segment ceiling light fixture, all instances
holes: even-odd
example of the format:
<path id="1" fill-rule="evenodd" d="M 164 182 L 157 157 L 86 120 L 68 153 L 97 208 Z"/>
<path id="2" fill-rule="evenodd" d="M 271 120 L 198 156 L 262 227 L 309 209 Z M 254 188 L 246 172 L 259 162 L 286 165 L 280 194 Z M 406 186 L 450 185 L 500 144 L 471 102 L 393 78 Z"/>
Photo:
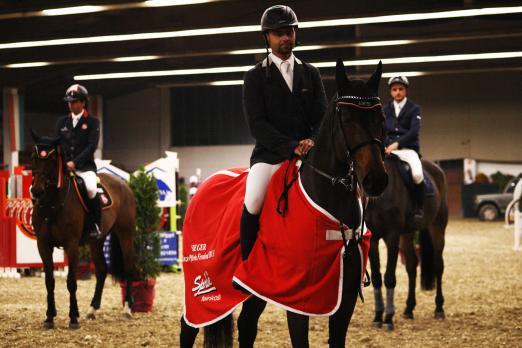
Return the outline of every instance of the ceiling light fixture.
<path id="1" fill-rule="evenodd" d="M 49 9 L 43 10 L 41 11 L 42 15 L 47 16 L 53 16 L 68 15 L 75 14 L 90 13 L 103 11 L 107 8 L 104 6 L 77 6 L 75 7 L 60 8 L 54 9 Z"/>
<path id="2" fill-rule="evenodd" d="M 26 68 L 39 67 L 46 66 L 52 64 L 49 62 L 29 62 L 25 63 L 20 63 L 10 64 L 3 66 L 6 68 Z"/>
<path id="3" fill-rule="evenodd" d="M 522 51 L 516 51 L 514 52 L 503 52 L 489 53 L 467 54 L 432 56 L 406 57 L 377 59 L 372 59 L 344 61 L 344 66 L 355 66 L 376 65 L 381 59 L 383 64 L 403 64 L 420 63 L 481 60 L 490 59 L 522 58 Z M 74 80 L 88 80 L 111 79 L 124 78 L 147 77 L 175 76 L 180 75 L 188 75 L 211 74 L 222 73 L 245 72 L 252 68 L 252 66 L 237 66 L 235 67 L 219 67 L 211 68 L 189 69 L 154 71 L 129 72 L 80 75 L 74 76 Z M 336 62 L 316 62 L 311 64 L 318 68 L 328 68 L 335 67 Z"/>
<path id="4" fill-rule="evenodd" d="M 249 25 L 247 26 L 221 27 L 215 28 L 193 29 L 176 31 L 113 35 L 60 39 L 6 43 L 0 44 L 0 49 L 5 49 L 29 47 L 34 47 L 94 43 L 157 39 L 226 34 L 235 34 L 245 32 L 254 32 L 259 31 L 259 25 Z M 299 28 L 310 28 L 369 24 L 395 22 L 440 19 L 493 15 L 522 13 L 522 6 L 516 6 L 514 7 L 498 7 L 464 10 L 435 12 L 429 13 L 419 13 L 370 17 L 337 19 L 330 20 L 299 22 Z"/>

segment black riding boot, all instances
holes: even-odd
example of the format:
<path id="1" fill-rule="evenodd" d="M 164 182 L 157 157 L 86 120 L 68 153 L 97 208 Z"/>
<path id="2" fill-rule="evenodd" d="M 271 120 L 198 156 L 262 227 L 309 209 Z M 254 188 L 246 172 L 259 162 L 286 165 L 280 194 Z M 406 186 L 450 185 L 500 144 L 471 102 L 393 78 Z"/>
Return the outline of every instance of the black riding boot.
<path id="1" fill-rule="evenodd" d="M 101 227 L 101 202 L 97 194 L 93 199 L 90 199 L 89 206 L 92 224 L 91 225 L 89 233 L 90 237 L 96 238 L 100 238 L 102 236 Z"/>
<path id="2" fill-rule="evenodd" d="M 242 257 L 243 261 L 247 259 L 250 253 L 257 238 L 259 227 L 259 215 L 254 215 L 249 213 L 246 207 L 247 206 L 243 206 L 243 210 L 240 222 L 240 245 Z"/>
<path id="3" fill-rule="evenodd" d="M 423 209 L 424 201 L 425 190 L 424 181 L 420 183 L 415 185 L 414 188 L 414 205 L 413 218 L 414 224 L 418 229 L 421 226 L 424 218 L 424 213 Z"/>

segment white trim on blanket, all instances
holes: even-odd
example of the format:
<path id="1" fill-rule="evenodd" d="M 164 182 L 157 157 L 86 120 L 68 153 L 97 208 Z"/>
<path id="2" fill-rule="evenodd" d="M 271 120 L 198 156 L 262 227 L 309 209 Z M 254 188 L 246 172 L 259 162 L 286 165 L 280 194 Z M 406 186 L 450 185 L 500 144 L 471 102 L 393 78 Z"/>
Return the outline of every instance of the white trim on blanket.
<path id="1" fill-rule="evenodd" d="M 194 328 L 199 328 L 214 324 L 215 323 L 223 319 L 234 311 L 238 306 L 251 297 L 252 296 L 249 296 L 242 301 L 233 306 L 232 308 L 225 313 L 218 317 L 210 321 L 199 324 L 195 324 L 190 322 L 187 318 L 186 313 L 186 305 L 184 302 L 183 309 L 183 316 L 186 323 L 190 326 Z"/>
<path id="2" fill-rule="evenodd" d="M 232 177 L 237 177 L 241 175 L 241 174 L 245 172 L 249 172 L 250 169 L 248 167 L 247 169 L 242 171 L 243 172 L 238 173 L 228 170 L 221 170 L 210 175 L 205 181 L 209 179 L 214 176 L 219 175 L 224 175 Z"/>
<path id="3" fill-rule="evenodd" d="M 325 209 L 320 206 L 314 201 L 311 198 L 306 191 L 302 183 L 301 179 L 301 175 L 299 173 L 298 179 L 299 185 L 302 192 L 306 199 L 309 203 L 311 205 L 318 211 L 329 219 L 337 224 L 341 224 L 339 223 L 341 222 L 332 215 Z M 358 201 L 360 210 L 359 210 L 361 215 L 363 210 L 362 207 L 362 202 L 360 198 L 358 198 Z M 366 234 L 367 232 L 366 224 L 364 224 L 364 230 L 362 234 Z M 361 226 L 360 225 L 359 228 L 354 232 L 357 232 L 361 230 Z M 362 226 L 362 218 L 361 220 L 361 224 Z M 350 231 L 352 231 L 351 228 Z"/>

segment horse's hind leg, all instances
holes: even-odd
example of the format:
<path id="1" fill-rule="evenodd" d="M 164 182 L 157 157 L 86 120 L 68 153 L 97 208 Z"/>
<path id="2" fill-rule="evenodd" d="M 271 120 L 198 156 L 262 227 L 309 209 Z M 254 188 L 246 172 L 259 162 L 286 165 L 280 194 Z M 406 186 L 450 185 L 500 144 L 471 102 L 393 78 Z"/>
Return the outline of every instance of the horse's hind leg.
<path id="1" fill-rule="evenodd" d="M 250 298 L 243 302 L 242 309 L 237 321 L 238 331 L 238 336 L 239 344 L 240 348 L 246 348 L 253 347 L 257 334 L 257 327 L 259 318 L 264 310 L 266 306 L 266 301 L 252 295 Z"/>
<path id="2" fill-rule="evenodd" d="M 47 304 L 46 319 L 44 322 L 44 328 L 50 329 L 54 327 L 54 318 L 57 314 L 56 310 L 54 293 L 55 285 L 55 281 L 53 271 L 53 258 L 52 256 L 53 248 L 44 242 L 38 240 L 37 244 L 40 256 L 43 262 L 45 274 L 45 282 L 47 293 Z"/>
<path id="3" fill-rule="evenodd" d="M 287 320 L 291 341 L 292 347 L 307 348 L 309 347 L 308 333 L 309 323 L 309 318 L 308 316 L 287 311 Z"/>
<path id="4" fill-rule="evenodd" d="M 436 294 L 435 301 L 436 307 L 434 315 L 436 319 L 445 319 L 445 313 L 443 307 L 444 301 L 444 297 L 442 291 L 442 279 L 444 268 L 443 254 L 444 242 L 444 229 L 434 229 L 434 233 L 432 235 L 432 239 L 434 246 L 434 271 L 436 279 Z"/>
<path id="5" fill-rule="evenodd" d="M 378 245 L 379 241 L 378 239 L 372 238 L 370 244 L 369 257 L 371 269 L 371 281 L 373 286 L 375 303 L 375 316 L 373 322 L 374 326 L 378 327 L 382 327 L 384 308 L 384 303 L 382 293 L 382 276 L 380 270 L 380 262 Z"/>
<path id="6" fill-rule="evenodd" d="M 71 241 L 72 246 L 69 246 L 66 251 L 69 265 L 69 269 L 67 277 L 67 288 L 69 292 L 70 298 L 69 319 L 70 317 L 69 328 L 72 329 L 78 329 L 79 325 L 78 321 L 79 313 L 76 295 L 77 287 L 76 274 L 76 270 L 78 262 L 78 241 Z"/>
<path id="7" fill-rule="evenodd" d="M 111 232 L 111 238 L 117 236 L 120 248 L 121 255 L 120 256 L 123 261 L 123 272 L 126 285 L 125 290 L 125 298 L 123 312 L 124 317 L 129 319 L 132 318 L 132 314 L 131 309 L 133 304 L 132 291 L 132 282 L 135 271 L 134 262 L 135 264 L 134 248 L 132 236 L 133 234 L 133 227 L 132 226 L 119 226 L 114 228 Z"/>
<path id="8" fill-rule="evenodd" d="M 103 253 L 103 246 L 104 240 L 96 240 L 89 245 L 93 262 L 94 262 L 95 267 L 96 283 L 94 295 L 91 301 L 89 311 L 86 318 L 89 319 L 94 320 L 96 311 L 100 308 L 105 279 L 107 274 L 107 268 L 105 260 Z"/>
<path id="9" fill-rule="evenodd" d="M 416 296 L 415 291 L 416 285 L 417 267 L 418 261 L 415 252 L 415 247 L 413 238 L 414 234 L 412 233 L 401 236 L 401 249 L 404 253 L 406 265 L 406 269 L 408 276 L 408 295 L 406 303 L 406 307 L 404 313 L 404 317 L 407 319 L 414 319 L 413 311 L 416 305 Z"/>
<path id="10" fill-rule="evenodd" d="M 183 314 L 180 320 L 181 325 L 180 336 L 180 348 L 192 348 L 197 337 L 199 330 L 198 328 L 195 328 L 188 325 L 185 320 Z"/>

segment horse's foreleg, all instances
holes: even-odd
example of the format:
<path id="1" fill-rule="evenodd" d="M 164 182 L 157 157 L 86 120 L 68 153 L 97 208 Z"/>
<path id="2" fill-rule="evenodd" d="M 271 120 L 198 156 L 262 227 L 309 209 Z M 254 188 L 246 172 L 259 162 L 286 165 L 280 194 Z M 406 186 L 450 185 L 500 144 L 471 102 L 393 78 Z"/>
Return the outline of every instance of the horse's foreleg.
<path id="1" fill-rule="evenodd" d="M 396 268 L 399 250 L 399 233 L 391 233 L 391 239 L 386 241 L 387 251 L 387 262 L 386 269 L 384 277 L 384 282 L 386 289 L 386 301 L 385 316 L 383 326 L 389 330 L 394 330 L 393 317 L 395 312 L 394 299 L 394 289 L 396 285 Z"/>
<path id="2" fill-rule="evenodd" d="M 370 243 L 369 257 L 371 270 L 371 281 L 373 286 L 375 303 L 375 316 L 373 322 L 375 327 L 382 327 L 384 308 L 384 303 L 382 293 L 382 276 L 380 270 L 380 261 L 378 245 L 379 241 L 378 239 L 372 239 Z"/>
<path id="3" fill-rule="evenodd" d="M 199 330 L 198 328 L 195 328 L 188 325 L 185 320 L 183 314 L 180 320 L 181 325 L 180 336 L 180 348 L 192 348 L 197 337 Z"/>
<path id="4" fill-rule="evenodd" d="M 238 318 L 237 324 L 238 328 L 238 336 L 239 344 L 240 348 L 246 348 L 253 347 L 257 334 L 257 327 L 259 318 L 264 310 L 266 306 L 266 301 L 252 295 L 250 298 L 243 302 L 242 309 Z"/>
<path id="5" fill-rule="evenodd" d="M 361 285 L 361 264 L 360 251 L 353 253 L 351 253 L 352 257 L 344 266 L 343 283 L 343 290 L 341 303 L 339 308 L 329 319 L 329 338 L 328 342 L 330 348 L 345 347 L 345 343 L 349 324 L 356 304 Z"/>
<path id="6" fill-rule="evenodd" d="M 44 322 L 44 328 L 50 329 L 54 327 L 54 323 L 53 320 L 57 313 L 56 312 L 55 300 L 54 296 L 55 282 L 53 271 L 53 258 L 52 256 L 53 248 L 47 244 L 39 240 L 38 240 L 37 244 L 40 255 L 44 266 L 45 276 L 45 282 L 47 293 L 47 304 L 46 319 Z"/>
<path id="7" fill-rule="evenodd" d="M 299 347 L 308 348 L 309 346 L 308 334 L 309 324 L 309 318 L 308 316 L 287 311 L 287 320 L 291 341 L 293 347 Z"/>
<path id="8" fill-rule="evenodd" d="M 107 268 L 104 257 L 103 252 L 103 245 L 104 241 L 98 240 L 90 244 L 90 248 L 92 259 L 94 263 L 95 267 L 96 281 L 95 291 L 90 305 L 89 311 L 86 318 L 93 320 L 96 318 L 95 313 L 100 308 L 105 279 L 107 274 Z"/>
<path id="9" fill-rule="evenodd" d="M 401 242 L 401 248 L 405 255 L 406 269 L 408 276 L 408 295 L 406 303 L 406 307 L 404 313 L 404 317 L 407 319 L 414 319 L 413 311 L 416 305 L 416 293 L 415 295 L 416 281 L 417 269 L 418 261 L 415 252 L 415 248 L 413 238 L 413 233 L 402 235 Z"/>
<path id="10" fill-rule="evenodd" d="M 75 242 L 71 242 L 72 246 L 70 244 L 66 251 L 69 265 L 69 269 L 67 277 L 67 288 L 69 292 L 70 297 L 70 301 L 69 318 L 70 318 L 69 327 L 71 329 L 78 329 L 79 325 L 78 321 L 79 313 L 76 295 L 77 287 L 76 272 L 78 261 L 78 245 L 77 241 Z"/>

